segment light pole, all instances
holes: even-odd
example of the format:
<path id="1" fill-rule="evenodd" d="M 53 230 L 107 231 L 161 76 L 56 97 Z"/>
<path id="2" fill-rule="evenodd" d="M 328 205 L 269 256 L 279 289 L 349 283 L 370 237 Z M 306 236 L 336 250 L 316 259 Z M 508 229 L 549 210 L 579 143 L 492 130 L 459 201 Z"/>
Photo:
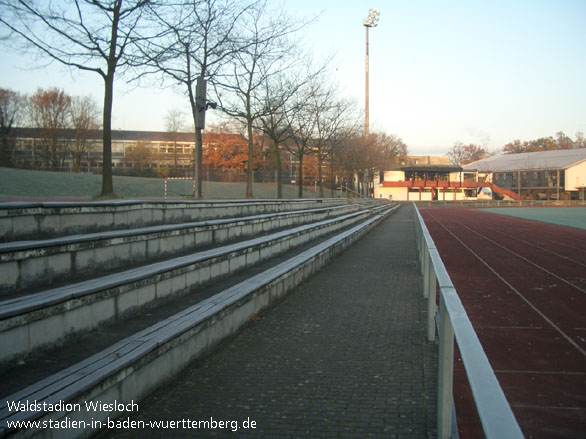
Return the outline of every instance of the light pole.
<path id="1" fill-rule="evenodd" d="M 365 137 L 368 137 L 369 133 L 369 28 L 376 27 L 381 13 L 370 8 L 368 17 L 363 23 L 366 29 L 366 77 L 365 110 Z"/>

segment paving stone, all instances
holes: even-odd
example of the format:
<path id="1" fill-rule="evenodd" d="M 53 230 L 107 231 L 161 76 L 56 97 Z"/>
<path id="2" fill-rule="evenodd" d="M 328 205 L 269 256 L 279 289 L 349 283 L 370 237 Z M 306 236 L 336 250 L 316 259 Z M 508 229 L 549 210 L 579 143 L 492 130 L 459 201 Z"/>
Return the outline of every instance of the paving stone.
<path id="1" fill-rule="evenodd" d="M 257 428 L 233 432 L 229 429 L 174 430 L 152 429 L 104 431 L 99 438 L 217 437 L 260 438 L 312 437 L 337 438 L 375 437 L 419 439 L 436 437 L 437 344 L 427 344 L 425 334 L 425 304 L 420 291 L 422 281 L 417 269 L 412 207 L 406 206 L 382 223 L 332 263 L 300 286 L 278 305 L 253 321 L 235 337 L 224 344 L 208 357 L 193 363 L 179 376 L 139 404 L 139 411 L 132 419 L 145 421 L 168 420 L 237 420 L 241 423 L 248 418 L 255 421 Z"/>

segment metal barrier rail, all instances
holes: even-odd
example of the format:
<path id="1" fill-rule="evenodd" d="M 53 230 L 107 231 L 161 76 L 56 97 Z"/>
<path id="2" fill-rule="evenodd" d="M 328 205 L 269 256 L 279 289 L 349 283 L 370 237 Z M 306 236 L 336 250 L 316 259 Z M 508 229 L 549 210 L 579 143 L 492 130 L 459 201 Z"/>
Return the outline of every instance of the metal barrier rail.
<path id="1" fill-rule="evenodd" d="M 435 321 L 437 309 L 436 300 L 436 289 L 439 284 L 439 299 L 438 332 L 439 340 L 438 407 L 438 438 L 447 439 L 456 436 L 458 431 L 452 431 L 453 399 L 453 377 L 454 337 L 457 342 L 485 435 L 487 439 L 522 439 L 523 435 L 469 319 L 426 226 L 414 202 L 413 204 L 420 266 L 423 277 L 424 296 L 428 301 L 427 337 L 430 342 L 435 341 L 436 331 Z"/>
<path id="2" fill-rule="evenodd" d="M 359 192 L 352 189 L 350 189 L 350 187 L 346 185 L 342 185 L 344 186 L 341 186 L 342 190 L 342 193 L 346 192 L 347 194 L 352 193 L 358 196 L 358 198 L 370 198 Z"/>

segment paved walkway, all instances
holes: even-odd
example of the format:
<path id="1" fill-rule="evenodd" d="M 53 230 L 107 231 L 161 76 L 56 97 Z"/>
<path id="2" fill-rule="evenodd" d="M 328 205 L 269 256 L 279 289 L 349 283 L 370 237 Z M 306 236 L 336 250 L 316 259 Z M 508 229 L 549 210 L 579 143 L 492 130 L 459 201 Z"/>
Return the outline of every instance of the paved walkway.
<path id="1" fill-rule="evenodd" d="M 314 438 L 434 438 L 436 430 L 437 345 L 426 343 L 424 330 L 425 314 L 424 303 L 419 290 L 421 279 L 417 270 L 412 207 L 404 206 L 319 273 L 290 294 L 283 302 L 255 320 L 237 336 L 224 344 L 212 355 L 193 364 L 176 379 L 141 403 L 133 421 L 180 421 L 178 427 L 187 426 L 187 421 L 214 421 L 218 424 L 191 424 L 192 429 L 180 428 L 173 430 L 158 428 L 112 430 L 102 433 L 99 438 L 207 437 Z M 245 420 L 255 421 L 255 429 L 243 429 Z"/>

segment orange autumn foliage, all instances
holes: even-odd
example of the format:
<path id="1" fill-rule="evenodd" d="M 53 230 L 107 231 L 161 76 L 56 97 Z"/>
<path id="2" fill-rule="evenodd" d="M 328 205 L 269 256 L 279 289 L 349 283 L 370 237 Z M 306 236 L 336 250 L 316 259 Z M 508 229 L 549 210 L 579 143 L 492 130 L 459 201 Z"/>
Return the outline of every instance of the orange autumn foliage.
<path id="1" fill-rule="evenodd" d="M 220 130 L 212 130 L 205 132 L 203 142 L 203 167 L 209 166 L 212 169 L 230 170 L 240 172 L 245 172 L 247 168 L 248 158 L 248 146 L 247 139 L 243 136 L 239 134 L 234 134 Z M 254 156 L 254 164 L 255 170 L 263 168 L 266 160 L 264 146 L 255 139 Z"/>

